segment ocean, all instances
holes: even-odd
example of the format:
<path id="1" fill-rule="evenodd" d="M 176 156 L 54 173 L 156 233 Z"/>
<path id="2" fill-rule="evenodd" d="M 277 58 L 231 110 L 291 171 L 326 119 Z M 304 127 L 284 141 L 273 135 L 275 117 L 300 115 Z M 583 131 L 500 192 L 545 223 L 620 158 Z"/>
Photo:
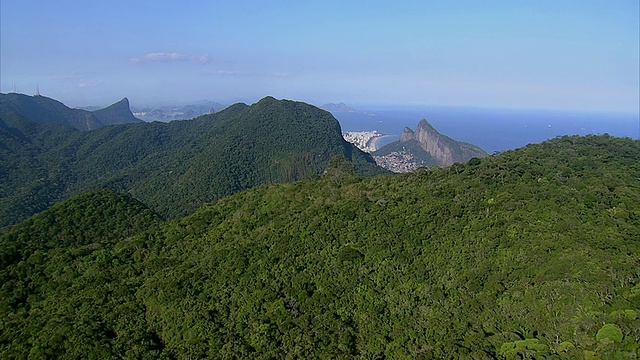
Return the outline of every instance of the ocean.
<path id="1" fill-rule="evenodd" d="M 378 148 L 388 143 L 398 140 L 405 126 L 414 130 L 421 119 L 425 118 L 441 133 L 459 141 L 464 141 L 479 146 L 490 153 L 519 148 L 531 143 L 539 143 L 552 138 L 565 135 L 608 134 L 619 137 L 640 138 L 640 114 L 574 112 L 564 111 L 496 109 L 457 107 L 386 107 L 380 106 L 369 110 L 350 112 L 333 112 L 340 123 L 343 131 L 369 131 L 376 130 L 388 136 L 378 141 Z"/>

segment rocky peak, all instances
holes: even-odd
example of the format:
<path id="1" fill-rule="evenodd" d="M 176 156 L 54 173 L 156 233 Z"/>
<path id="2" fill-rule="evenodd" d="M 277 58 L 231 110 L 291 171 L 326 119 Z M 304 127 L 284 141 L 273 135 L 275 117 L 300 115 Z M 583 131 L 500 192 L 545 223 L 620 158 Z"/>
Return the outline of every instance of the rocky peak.
<path id="1" fill-rule="evenodd" d="M 420 166 L 431 166 L 435 165 L 443 167 L 451 165 L 455 163 L 463 163 L 475 157 L 482 157 L 487 156 L 486 152 L 480 148 L 471 144 L 454 140 L 440 133 L 425 119 L 421 119 L 416 128 L 415 133 L 412 129 L 405 127 L 398 142 L 387 145 L 374 153 L 374 159 L 377 155 L 376 161 L 382 158 L 391 156 L 393 159 L 390 160 L 392 166 L 387 168 L 397 172 L 400 169 L 407 169 L 399 171 L 409 171 Z"/>
<path id="2" fill-rule="evenodd" d="M 439 134 L 437 130 L 425 119 L 423 119 L 425 118 L 421 119 L 417 126 L 416 131 L 419 132 L 430 132 Z"/>
<path id="3" fill-rule="evenodd" d="M 426 119 L 422 119 L 417 126 L 414 138 L 424 150 L 428 152 L 437 161 L 440 166 L 447 166 L 460 161 L 454 154 L 457 147 L 455 140 L 449 138 L 439 133 Z"/>
<path id="4" fill-rule="evenodd" d="M 441 166 L 448 166 L 457 163 L 463 163 L 474 157 L 482 157 L 487 156 L 486 152 L 477 146 L 467 143 L 454 140 L 438 132 L 426 119 L 422 119 L 417 126 L 414 138 L 424 150 L 428 152 L 437 162 Z"/>
<path id="5" fill-rule="evenodd" d="M 130 105 L 129 101 L 127 97 L 125 97 L 119 101 L 115 103 L 110 106 L 111 107 L 127 110 L 130 110 Z"/>
<path id="6" fill-rule="evenodd" d="M 133 115 L 130 109 L 129 101 L 126 97 L 121 100 L 103 109 L 97 110 L 92 113 L 103 125 L 109 125 L 129 123 L 142 122 Z"/>
<path id="7" fill-rule="evenodd" d="M 121 111 L 126 112 L 130 111 L 130 104 L 128 98 L 125 97 L 119 101 L 101 110 L 105 110 L 107 109 Z"/>
<path id="8" fill-rule="evenodd" d="M 400 142 L 406 142 L 410 140 L 413 140 L 415 135 L 414 131 L 408 127 L 404 127 L 403 131 L 400 138 Z"/>

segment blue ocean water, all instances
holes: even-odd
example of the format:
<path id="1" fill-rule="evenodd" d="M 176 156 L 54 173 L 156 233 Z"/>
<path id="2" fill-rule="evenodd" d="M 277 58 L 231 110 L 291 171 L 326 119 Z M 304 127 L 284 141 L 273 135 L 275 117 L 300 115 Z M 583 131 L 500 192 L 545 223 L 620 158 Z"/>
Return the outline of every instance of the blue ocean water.
<path id="1" fill-rule="evenodd" d="M 490 153 L 518 148 L 531 143 L 538 143 L 559 136 L 567 135 L 608 134 L 619 137 L 630 137 L 636 139 L 640 138 L 640 115 L 634 114 L 576 112 L 559 111 L 496 109 L 452 107 L 378 107 L 370 110 L 353 112 L 336 112 L 332 114 L 339 120 L 343 131 L 367 131 L 376 130 L 384 134 L 391 135 L 378 141 L 378 147 L 397 140 L 405 126 L 414 130 L 421 119 L 425 118 L 440 132 L 454 139 L 471 143 L 480 147 Z"/>

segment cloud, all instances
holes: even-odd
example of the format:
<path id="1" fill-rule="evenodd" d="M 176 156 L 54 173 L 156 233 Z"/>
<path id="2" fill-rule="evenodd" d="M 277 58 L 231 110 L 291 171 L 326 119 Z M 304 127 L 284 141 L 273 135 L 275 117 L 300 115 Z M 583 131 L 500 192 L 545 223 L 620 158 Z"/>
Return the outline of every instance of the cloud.
<path id="1" fill-rule="evenodd" d="M 52 75 L 47 78 L 54 81 L 74 81 L 81 80 L 81 76 L 77 75 Z"/>
<path id="2" fill-rule="evenodd" d="M 90 80 L 88 81 L 82 80 L 77 83 L 77 85 L 78 87 L 83 88 L 88 88 L 97 87 L 103 84 L 104 81 L 102 80 Z"/>
<path id="3" fill-rule="evenodd" d="M 187 56 L 179 53 L 173 52 L 169 53 L 161 52 L 155 52 L 151 53 L 147 53 L 141 57 L 132 58 L 131 61 L 134 62 L 166 62 L 181 61 L 187 59 Z"/>
<path id="4" fill-rule="evenodd" d="M 273 77 L 281 78 L 288 77 L 290 74 L 287 72 L 272 72 L 270 75 Z"/>
<path id="5" fill-rule="evenodd" d="M 211 58 L 209 54 L 191 55 L 187 55 L 176 52 L 151 52 L 153 53 L 148 53 L 140 57 L 134 57 L 129 60 L 134 63 L 157 62 L 165 62 L 163 63 L 186 61 L 196 61 L 205 64 L 210 62 Z"/>
<path id="6" fill-rule="evenodd" d="M 243 77 L 276 78 L 285 78 L 290 76 L 290 73 L 286 72 L 259 72 L 243 71 L 227 69 L 220 69 L 213 71 L 207 71 L 203 74 L 209 75 L 229 77 Z"/>
<path id="7" fill-rule="evenodd" d="M 198 61 L 203 64 L 206 64 L 210 62 L 211 60 L 211 58 L 209 54 L 204 54 L 196 56 Z"/>
<path id="8" fill-rule="evenodd" d="M 214 75 L 223 76 L 243 76 L 247 74 L 240 71 L 230 70 L 218 70 L 213 73 Z"/>
<path id="9" fill-rule="evenodd" d="M 87 74 L 83 75 L 77 74 L 60 74 L 58 75 L 52 75 L 48 77 L 48 79 L 57 82 L 61 83 L 65 83 L 68 85 L 75 86 L 79 88 L 91 88 L 101 86 L 105 81 L 101 79 L 95 79 L 92 74 Z"/>

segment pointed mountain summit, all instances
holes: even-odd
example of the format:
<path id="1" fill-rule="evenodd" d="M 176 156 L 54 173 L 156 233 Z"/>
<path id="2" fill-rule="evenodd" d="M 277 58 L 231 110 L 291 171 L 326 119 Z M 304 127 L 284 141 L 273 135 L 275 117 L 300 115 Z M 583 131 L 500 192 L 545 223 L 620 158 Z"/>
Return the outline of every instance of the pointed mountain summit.
<path id="1" fill-rule="evenodd" d="M 129 101 L 126 97 L 121 100 L 103 109 L 97 110 L 92 113 L 103 125 L 110 125 L 130 123 L 141 122 L 143 121 L 134 116 L 130 109 Z"/>
<path id="2" fill-rule="evenodd" d="M 407 127 L 406 126 L 403 130 L 403 134 L 402 132 L 400 139 L 400 142 L 405 142 L 413 139 L 415 135 L 415 133 L 411 128 Z"/>
<path id="3" fill-rule="evenodd" d="M 463 163 L 473 158 L 480 158 L 489 155 L 482 149 L 469 143 L 457 141 L 438 132 L 426 119 L 422 119 L 414 131 L 406 126 L 401 135 L 400 140 L 389 144 L 371 154 L 379 165 L 395 172 L 407 172 L 423 166 L 437 166 L 442 167 L 449 166 L 455 163 Z"/>
<path id="4" fill-rule="evenodd" d="M 454 140 L 438 132 L 426 119 L 422 119 L 417 126 L 414 138 L 424 150 L 428 152 L 437 162 L 439 166 L 448 166 L 457 163 L 463 163 L 475 157 L 483 157 L 488 155 L 484 150 L 474 145 L 467 143 Z"/>

